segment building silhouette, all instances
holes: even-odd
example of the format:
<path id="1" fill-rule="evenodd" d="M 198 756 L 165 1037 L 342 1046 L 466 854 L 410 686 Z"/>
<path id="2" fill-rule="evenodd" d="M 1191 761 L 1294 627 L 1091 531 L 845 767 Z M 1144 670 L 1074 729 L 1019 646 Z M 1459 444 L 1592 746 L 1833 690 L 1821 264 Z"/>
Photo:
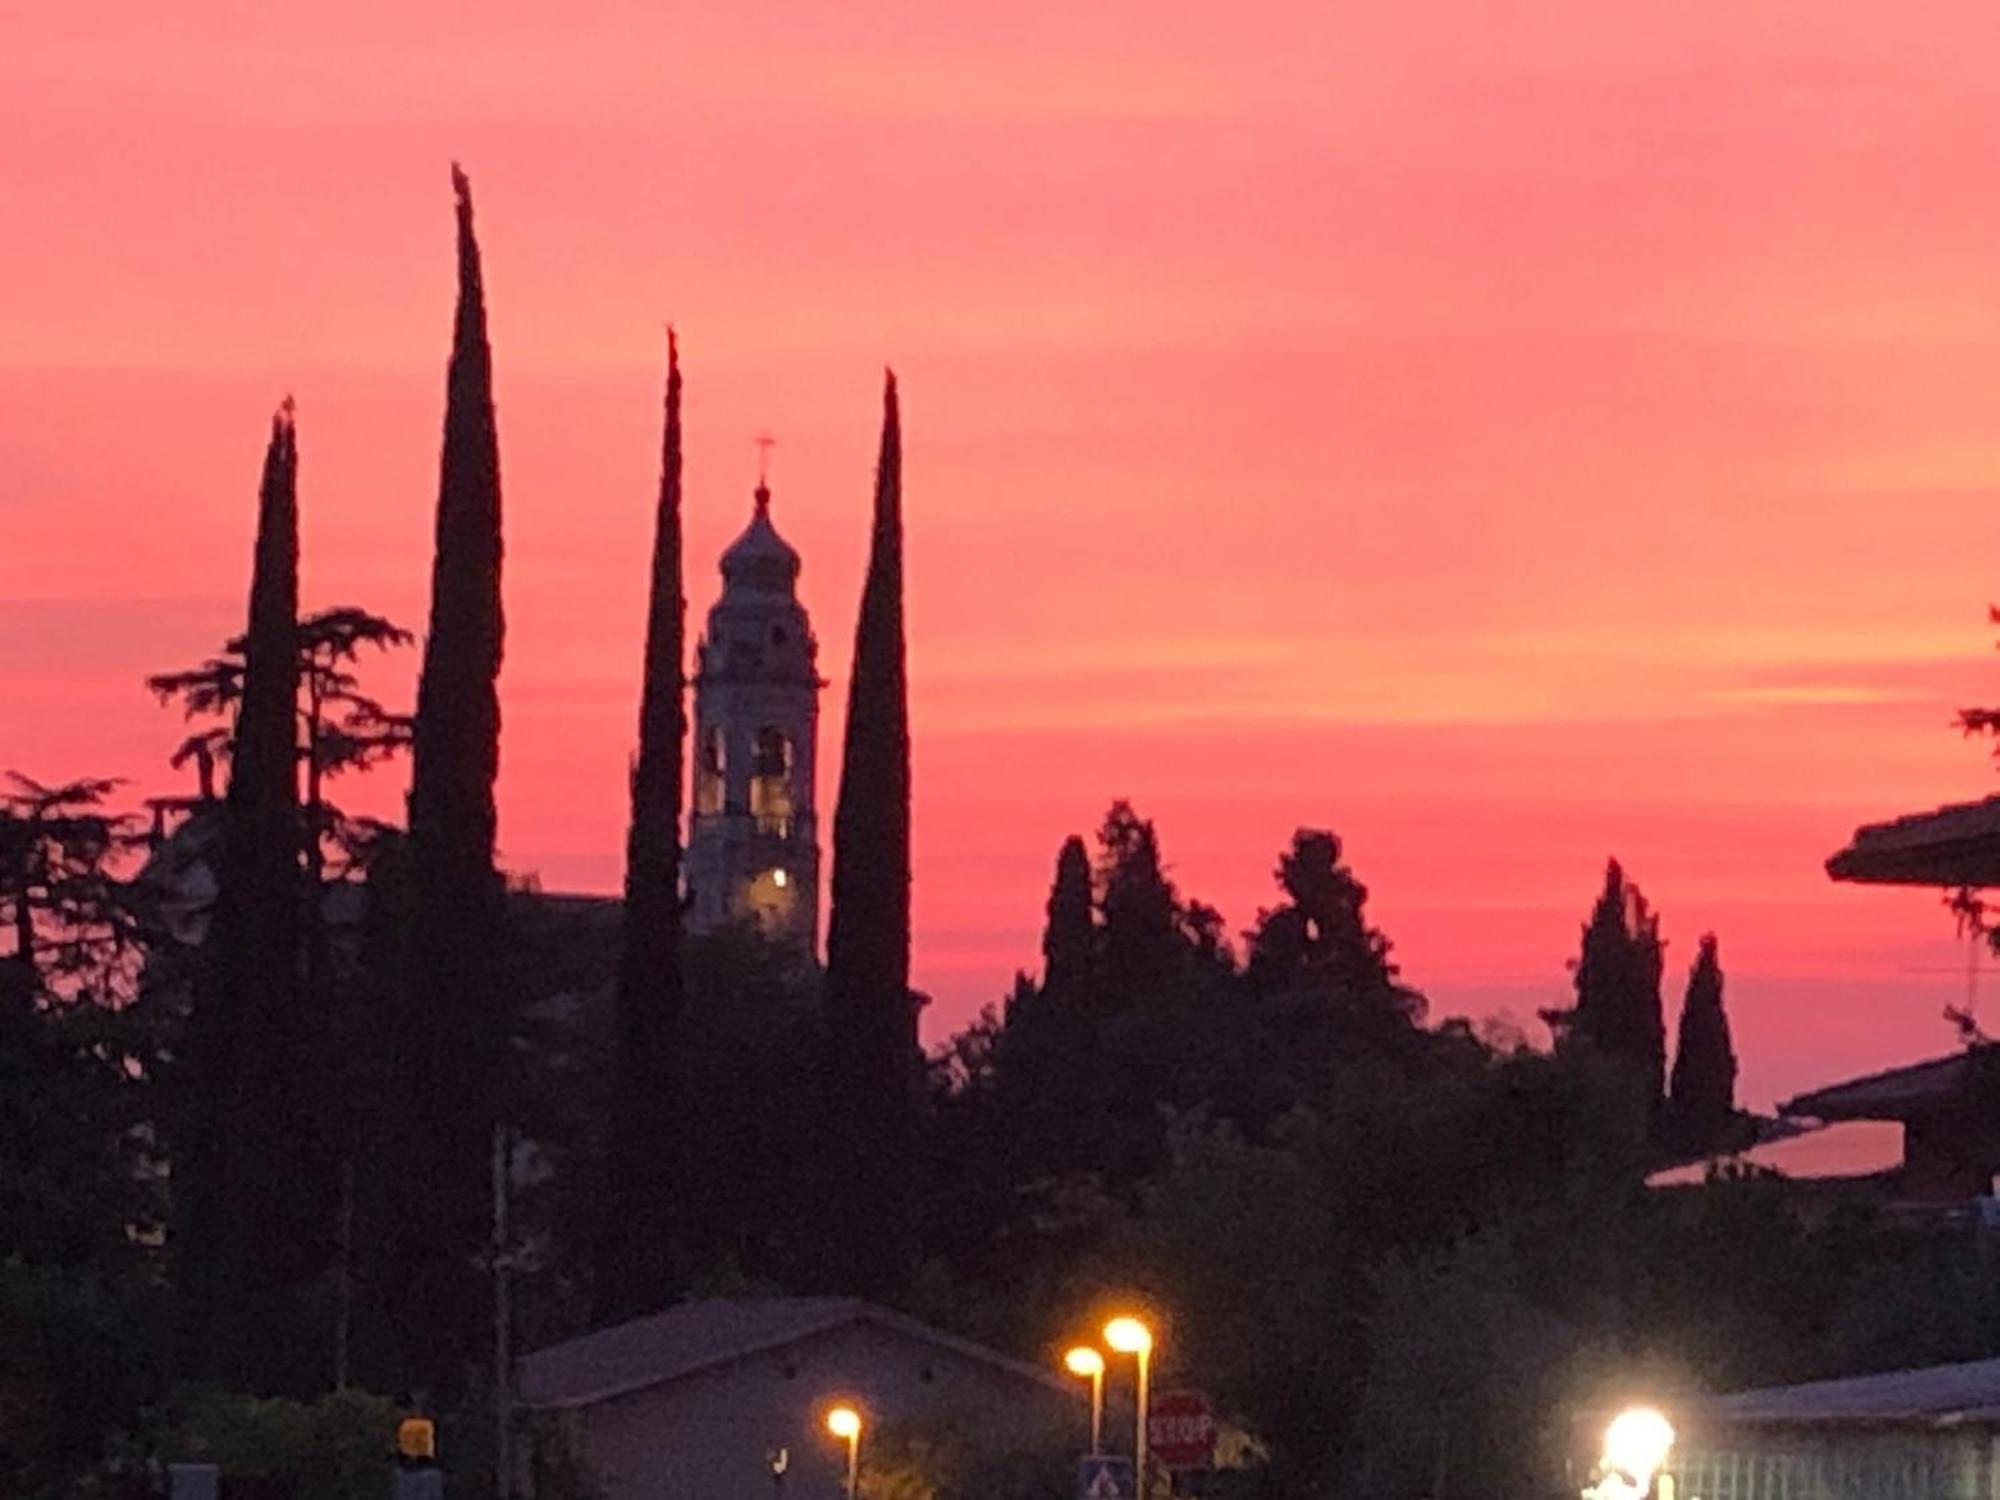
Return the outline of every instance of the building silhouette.
<path id="1" fill-rule="evenodd" d="M 689 926 L 706 933 L 737 923 L 753 924 L 765 936 L 812 955 L 816 952 L 820 862 L 814 791 L 819 694 L 816 639 L 795 591 L 801 559 L 771 523 L 769 485 L 759 482 L 751 523 L 719 560 L 724 585 L 696 649 L 693 726 L 693 793 L 685 863 Z"/>

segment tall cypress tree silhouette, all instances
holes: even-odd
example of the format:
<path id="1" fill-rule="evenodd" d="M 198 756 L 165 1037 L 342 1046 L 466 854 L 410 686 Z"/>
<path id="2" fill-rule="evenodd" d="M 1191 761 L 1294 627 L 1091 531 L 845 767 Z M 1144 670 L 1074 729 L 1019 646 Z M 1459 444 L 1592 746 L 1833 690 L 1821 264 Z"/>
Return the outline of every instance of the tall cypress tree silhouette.
<path id="1" fill-rule="evenodd" d="M 684 716 L 684 614 L 681 504 L 681 379 L 674 336 L 670 328 L 662 465 L 652 563 L 637 755 L 631 779 L 622 949 L 617 992 L 617 1056 L 604 1211 L 595 1278 L 598 1320 L 608 1322 L 649 1312 L 669 1301 L 675 1291 L 675 1248 L 685 1241 L 684 1227 L 676 1222 L 676 1193 L 684 1189 L 686 1162 L 682 915 L 679 882 Z"/>
<path id="2" fill-rule="evenodd" d="M 458 298 L 447 385 L 429 624 L 418 691 L 409 810 L 411 915 L 401 1047 L 402 1140 L 391 1172 L 390 1252 L 384 1298 L 404 1341 L 406 1374 L 432 1377 L 453 1372 L 469 1349 L 480 1306 L 471 1264 L 485 1233 L 489 1145 L 508 1021 L 497 990 L 502 887 L 494 863 L 500 717 L 496 685 L 503 651 L 501 496 L 489 342 L 469 181 L 455 163 Z"/>
<path id="3" fill-rule="evenodd" d="M 273 419 L 261 482 L 243 671 L 211 927 L 189 1035 L 195 1085 L 192 1130 L 186 1153 L 187 1219 L 181 1265 L 192 1365 L 201 1373 L 259 1391 L 308 1385 L 309 1334 L 289 1299 L 316 1271 L 328 1237 L 313 1110 L 304 1107 L 316 1076 L 312 1027 L 303 1000 L 300 969 L 303 827 L 298 790 L 297 625 L 299 560 L 296 433 L 289 399 Z"/>
<path id="4" fill-rule="evenodd" d="M 910 991 L 910 758 L 903 595 L 900 426 L 896 383 L 892 372 L 886 379 L 870 556 L 858 619 L 836 814 L 825 986 L 834 1149 L 832 1218 L 841 1231 L 842 1275 L 851 1290 L 878 1294 L 893 1289 L 906 1269 L 913 1204 L 914 1121 L 921 1071 L 914 998 Z"/>
<path id="5" fill-rule="evenodd" d="M 1071 994 L 1088 979 L 1096 938 L 1091 869 L 1087 849 L 1082 838 L 1072 835 L 1061 846 L 1046 911 L 1047 918 L 1042 945 L 1044 961 L 1043 992 L 1047 994 Z"/>
<path id="6" fill-rule="evenodd" d="M 1672 1144 L 1678 1149 L 1691 1152 L 1708 1152 L 1724 1148 L 1735 1116 L 1734 1088 L 1738 1069 L 1723 998 L 1723 980 L 1715 934 L 1703 935 L 1691 972 L 1679 1023 L 1676 1053 L 1669 1084 L 1668 1113 Z"/>

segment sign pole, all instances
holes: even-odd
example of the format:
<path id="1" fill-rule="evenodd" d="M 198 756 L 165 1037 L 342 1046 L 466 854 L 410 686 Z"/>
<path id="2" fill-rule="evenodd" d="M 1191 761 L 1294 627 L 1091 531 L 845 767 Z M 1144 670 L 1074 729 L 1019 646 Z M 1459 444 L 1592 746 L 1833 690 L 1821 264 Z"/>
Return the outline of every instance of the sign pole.
<path id="1" fill-rule="evenodd" d="M 1141 1500 L 1145 1500 L 1148 1490 L 1148 1440 L 1150 1343 L 1137 1351 L 1137 1416 L 1135 1454 L 1136 1485 Z"/>

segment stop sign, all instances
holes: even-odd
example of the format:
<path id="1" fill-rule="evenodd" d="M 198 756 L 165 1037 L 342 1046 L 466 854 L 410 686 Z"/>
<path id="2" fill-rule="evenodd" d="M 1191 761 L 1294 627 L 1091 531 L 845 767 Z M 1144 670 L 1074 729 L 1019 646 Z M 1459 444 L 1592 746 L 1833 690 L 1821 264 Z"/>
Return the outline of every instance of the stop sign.
<path id="1" fill-rule="evenodd" d="M 1212 1408 L 1206 1396 L 1196 1392 L 1182 1391 L 1163 1394 L 1150 1404 L 1147 1425 L 1148 1449 L 1155 1461 L 1171 1469 L 1206 1468 L 1212 1463 L 1216 1429 Z"/>

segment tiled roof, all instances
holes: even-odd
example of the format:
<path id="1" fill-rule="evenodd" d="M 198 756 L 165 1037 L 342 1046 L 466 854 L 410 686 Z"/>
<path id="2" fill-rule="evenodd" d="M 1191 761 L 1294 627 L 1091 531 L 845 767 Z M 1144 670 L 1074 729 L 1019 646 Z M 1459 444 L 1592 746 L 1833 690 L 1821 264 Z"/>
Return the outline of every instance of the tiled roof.
<path id="1" fill-rule="evenodd" d="M 783 1347 L 851 1323 L 866 1322 L 1004 1370 L 1054 1390 L 1069 1392 L 1069 1385 L 1053 1374 L 985 1347 L 932 1328 L 916 1320 L 855 1298 L 777 1298 L 741 1301 L 716 1299 L 687 1303 L 537 1351 L 520 1361 L 518 1395 L 528 1407 L 577 1407 L 680 1378 L 746 1356 Z"/>

